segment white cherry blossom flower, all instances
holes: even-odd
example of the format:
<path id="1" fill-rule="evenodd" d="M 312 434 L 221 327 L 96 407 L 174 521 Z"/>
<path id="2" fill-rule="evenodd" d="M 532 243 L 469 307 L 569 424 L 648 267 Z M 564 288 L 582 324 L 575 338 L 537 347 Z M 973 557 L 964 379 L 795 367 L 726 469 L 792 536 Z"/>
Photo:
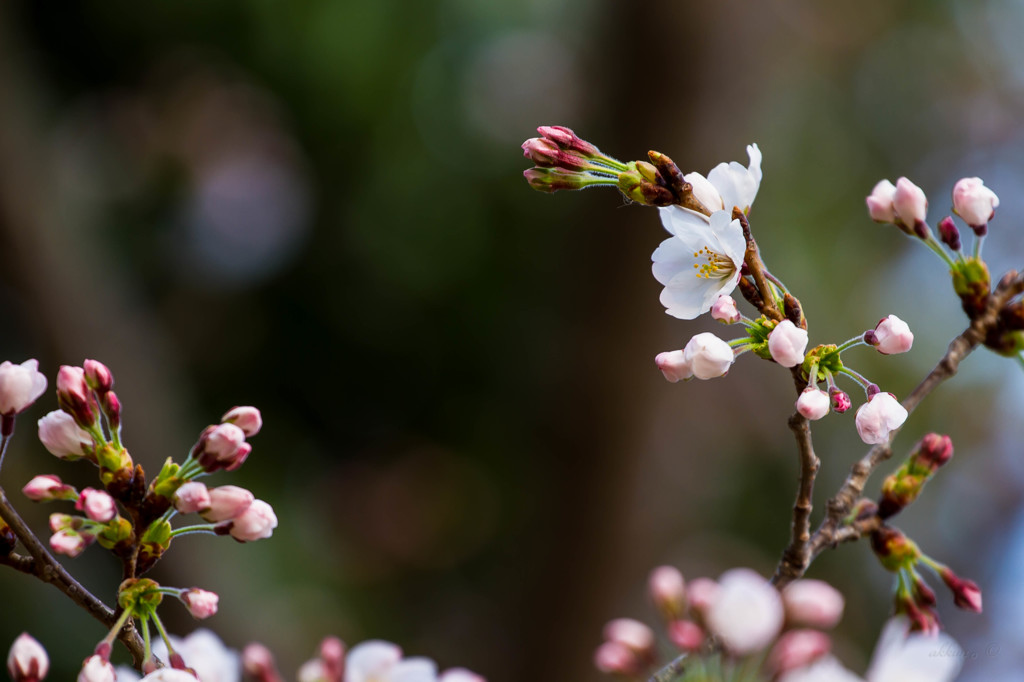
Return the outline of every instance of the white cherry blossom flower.
<path id="1" fill-rule="evenodd" d="M 683 177 L 692 186 L 693 196 L 708 210 L 707 214 L 674 205 L 660 209 L 662 224 L 673 237 L 663 242 L 652 256 L 654 277 L 665 286 L 660 299 L 669 314 L 682 319 L 692 319 L 708 311 L 720 294 L 729 294 L 738 282 L 746 244 L 738 221 L 732 219 L 733 207 L 748 211 L 756 196 L 762 176 L 761 167 L 762 154 L 755 143 L 746 147 L 750 161 L 748 168 L 736 162 L 718 164 L 706 177 L 693 171 Z"/>
<path id="2" fill-rule="evenodd" d="M 783 602 L 777 590 L 765 579 L 753 570 L 740 568 L 728 571 L 720 577 L 718 594 L 704 616 L 708 626 L 730 652 L 740 656 L 763 650 L 774 641 L 783 626 L 784 616 Z"/>
<path id="3" fill-rule="evenodd" d="M 709 311 L 720 295 L 729 294 L 736 286 L 740 278 L 746 244 L 739 221 L 731 219 L 731 214 L 723 210 L 712 214 L 708 219 L 701 215 L 676 206 L 661 209 L 662 223 L 673 236 L 663 242 L 652 254 L 652 271 L 655 277 L 664 287 L 660 299 L 668 314 L 681 319 L 692 319 Z"/>

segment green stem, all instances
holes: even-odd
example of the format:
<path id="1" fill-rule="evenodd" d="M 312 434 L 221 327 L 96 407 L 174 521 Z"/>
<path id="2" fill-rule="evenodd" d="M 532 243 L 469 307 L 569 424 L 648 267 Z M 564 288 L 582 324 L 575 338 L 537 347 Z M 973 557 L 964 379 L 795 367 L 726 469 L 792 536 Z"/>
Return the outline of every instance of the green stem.
<path id="1" fill-rule="evenodd" d="M 844 367 L 838 371 L 851 378 L 859 384 L 863 388 L 866 390 L 868 386 L 873 383 L 857 372 L 846 367 Z"/>
<path id="2" fill-rule="evenodd" d="M 844 351 L 857 345 L 863 344 L 866 345 L 863 339 L 863 333 L 850 339 L 837 346 L 835 353 L 840 353 Z"/>
<path id="3" fill-rule="evenodd" d="M 955 263 L 938 242 L 933 238 L 935 237 L 929 235 L 929 237 L 923 241 L 926 245 L 942 258 L 945 263 L 951 268 L 955 268 Z"/>
<path id="4" fill-rule="evenodd" d="M 742 345 L 747 344 L 753 341 L 752 337 L 744 337 L 742 338 L 734 339 L 727 342 L 729 346 L 735 348 Z"/>
<path id="5" fill-rule="evenodd" d="M 172 538 L 183 535 L 200 533 L 215 534 L 214 529 L 217 524 L 200 524 L 178 528 L 171 531 L 170 536 Z"/>

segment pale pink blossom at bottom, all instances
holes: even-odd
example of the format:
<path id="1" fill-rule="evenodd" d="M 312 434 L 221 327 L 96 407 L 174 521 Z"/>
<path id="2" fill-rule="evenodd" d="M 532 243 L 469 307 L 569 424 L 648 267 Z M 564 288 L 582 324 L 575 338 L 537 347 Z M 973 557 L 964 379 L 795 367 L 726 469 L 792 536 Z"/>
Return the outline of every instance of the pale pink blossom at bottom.
<path id="1" fill-rule="evenodd" d="M 946 634 L 928 635 L 917 633 L 908 634 L 909 623 L 905 618 L 896 618 L 889 621 L 884 628 L 865 678 L 861 678 L 843 667 L 835 658 L 828 656 L 810 666 L 791 671 L 779 678 L 779 682 L 951 682 L 959 672 L 964 657 L 962 651 L 955 641 Z"/>
<path id="2" fill-rule="evenodd" d="M 438 678 L 438 682 L 486 682 L 483 677 L 464 668 L 454 668 L 444 671 Z"/>
<path id="3" fill-rule="evenodd" d="M 855 422 L 858 433 L 864 443 L 871 445 L 884 443 L 888 441 L 889 436 L 892 431 L 902 426 L 908 416 L 908 412 L 896 399 L 891 393 L 881 392 L 876 394 L 857 410 Z"/>
<path id="4" fill-rule="evenodd" d="M 750 654 L 765 649 L 777 636 L 783 624 L 784 614 L 782 601 L 776 589 L 764 578 L 751 569 L 732 569 L 721 576 L 718 582 L 718 594 L 704 616 L 708 626 L 730 652 L 740 655 Z"/>
<path id="5" fill-rule="evenodd" d="M 787 319 L 778 323 L 768 336 L 768 350 L 773 360 L 783 367 L 792 368 L 802 363 L 804 359 L 804 353 L 808 343 L 808 335 L 807 331 L 797 326 L 791 321 Z"/>
<path id="6" fill-rule="evenodd" d="M 242 542 L 253 541 L 270 537 L 278 524 L 278 520 L 271 506 L 262 500 L 255 500 L 242 514 L 231 521 L 230 535 L 237 540 Z"/>
<path id="7" fill-rule="evenodd" d="M 815 387 L 806 387 L 796 402 L 796 409 L 805 418 L 811 420 L 817 420 L 822 418 L 828 414 L 830 407 L 831 401 L 827 393 Z"/>
<path id="8" fill-rule="evenodd" d="M 115 682 L 117 676 L 113 667 L 108 661 L 103 659 L 100 656 L 94 655 L 86 659 L 80 672 L 77 678 L 77 682 Z"/>
<path id="9" fill-rule="evenodd" d="M 10 648 L 7 660 L 7 669 L 14 682 L 37 682 L 45 678 L 49 670 L 49 659 L 46 651 L 38 641 L 26 633 L 22 633 L 15 640 Z"/>
<path id="10" fill-rule="evenodd" d="M 693 621 L 685 620 L 677 620 L 669 624 L 667 633 L 670 640 L 675 646 L 684 651 L 695 651 L 701 646 L 705 638 L 705 634 L 702 628 Z"/>
<path id="11" fill-rule="evenodd" d="M 676 351 L 663 352 L 658 354 L 655 359 L 656 364 L 668 381 L 674 383 L 694 376 L 689 364 L 685 359 L 683 350 L 674 350 Z"/>
<path id="12" fill-rule="evenodd" d="M 773 647 L 768 658 L 768 668 L 777 674 L 798 668 L 807 666 L 829 653 L 832 644 L 829 636 L 817 630 L 802 629 L 788 631 L 781 636 Z"/>
<path id="13" fill-rule="evenodd" d="M 637 673 L 639 666 L 637 656 L 631 649 L 618 642 L 606 641 L 597 648 L 594 654 L 594 665 L 601 673 L 631 676 Z"/>
<path id="14" fill-rule="evenodd" d="M 603 634 L 607 641 L 617 642 L 629 648 L 639 655 L 645 657 L 649 654 L 653 654 L 655 639 L 654 634 L 650 627 L 639 621 L 627 618 L 619 618 L 606 623 Z"/>
<path id="15" fill-rule="evenodd" d="M 814 579 L 801 579 L 793 582 L 781 592 L 787 620 L 790 624 L 825 629 L 833 628 L 842 617 L 845 602 L 841 593 L 826 582 Z"/>

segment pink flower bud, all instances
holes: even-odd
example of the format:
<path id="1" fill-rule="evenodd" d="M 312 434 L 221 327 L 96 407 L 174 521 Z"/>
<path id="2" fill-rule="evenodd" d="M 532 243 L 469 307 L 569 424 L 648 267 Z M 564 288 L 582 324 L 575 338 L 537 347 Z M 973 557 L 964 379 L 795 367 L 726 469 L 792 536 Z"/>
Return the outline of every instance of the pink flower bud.
<path id="1" fill-rule="evenodd" d="M 798 327 L 789 319 L 779 322 L 769 335 L 768 340 L 768 348 L 772 358 L 783 367 L 792 368 L 802 363 L 804 359 L 804 352 L 808 343 L 808 335 L 807 331 Z"/>
<path id="2" fill-rule="evenodd" d="M 677 350 L 668 352 L 659 353 L 655 359 L 656 364 L 668 381 L 673 383 L 690 378 L 693 374 L 689 365 L 686 361 L 682 350 Z"/>
<path id="3" fill-rule="evenodd" d="M 325 676 L 327 682 L 342 682 L 343 678 L 345 658 L 345 646 L 340 638 L 332 636 L 324 638 L 320 645 L 320 658 Z"/>
<path id="4" fill-rule="evenodd" d="M 240 427 L 229 423 L 223 423 L 216 426 L 211 426 L 204 430 L 195 449 L 195 456 L 205 471 L 212 472 L 220 469 L 233 470 L 241 466 L 251 451 L 251 446 L 245 442 L 245 433 Z"/>
<path id="5" fill-rule="evenodd" d="M 955 252 L 959 252 L 962 247 L 961 237 L 958 229 L 950 216 L 947 216 L 938 223 L 938 230 L 941 241 Z"/>
<path id="6" fill-rule="evenodd" d="M 211 498 L 208 490 L 204 483 L 192 481 L 179 486 L 174 495 L 174 506 L 177 511 L 183 514 L 194 513 L 211 508 Z"/>
<path id="7" fill-rule="evenodd" d="M 603 673 L 627 676 L 635 676 L 642 667 L 633 651 L 627 647 L 617 642 L 606 641 L 595 650 L 594 661 L 595 667 Z"/>
<path id="8" fill-rule="evenodd" d="M 708 626 L 730 652 L 742 656 L 763 650 L 776 638 L 783 624 L 784 614 L 782 601 L 777 591 L 766 579 L 750 569 L 733 569 L 720 576 L 718 595 L 705 616 Z"/>
<path id="9" fill-rule="evenodd" d="M 85 660 L 82 669 L 78 675 L 77 682 L 116 682 L 116 673 L 109 661 L 97 655 L 94 655 Z"/>
<path id="10" fill-rule="evenodd" d="M 215 523 L 235 519 L 245 513 L 253 503 L 255 499 L 253 494 L 244 488 L 229 485 L 219 487 L 208 491 L 209 504 L 201 513 L 202 517 L 207 521 Z"/>
<path id="11" fill-rule="evenodd" d="M 232 525 L 229 532 L 232 537 L 241 542 L 251 541 L 268 538 L 272 535 L 273 529 L 277 527 L 278 521 L 271 506 L 263 500 L 255 500 L 241 515 L 230 521 Z"/>
<path id="12" fill-rule="evenodd" d="M 183 590 L 180 597 L 193 617 L 197 619 L 204 619 L 216 614 L 218 605 L 219 597 L 216 593 L 196 588 Z"/>
<path id="13" fill-rule="evenodd" d="M 539 126 L 536 131 L 543 137 L 545 137 L 557 143 L 561 148 L 578 152 L 586 156 L 594 156 L 600 154 L 599 149 L 592 144 L 580 138 L 569 128 L 562 126 Z"/>
<path id="14" fill-rule="evenodd" d="M 906 322 L 894 315 L 890 315 L 878 323 L 870 339 L 865 337 L 866 341 L 876 347 L 878 351 L 884 354 L 897 354 L 909 351 L 912 347 L 914 336 Z"/>
<path id="15" fill-rule="evenodd" d="M 852 402 L 848 394 L 834 386 L 829 389 L 829 394 L 832 401 L 832 408 L 837 413 L 843 413 L 849 410 L 852 406 Z"/>
<path id="16" fill-rule="evenodd" d="M 670 640 L 676 647 L 683 651 L 696 651 L 703 643 L 705 638 L 705 634 L 702 628 L 694 622 L 687 620 L 676 620 L 669 624 L 667 633 Z"/>
<path id="17" fill-rule="evenodd" d="M 888 441 L 891 431 L 899 428 L 905 421 L 908 415 L 907 411 L 896 399 L 891 393 L 879 392 L 857 410 L 855 422 L 858 433 L 864 443 L 871 445 L 884 443 Z"/>
<path id="18" fill-rule="evenodd" d="M 773 648 L 769 656 L 767 665 L 768 669 L 780 674 L 810 665 L 830 652 L 831 646 L 830 636 L 815 630 L 792 630 L 782 635 Z"/>
<path id="19" fill-rule="evenodd" d="M 68 514 L 58 513 L 52 513 L 49 518 L 49 526 L 51 531 L 55 532 L 66 529 L 72 529 L 77 520 L 81 521 L 77 518 Z"/>
<path id="20" fill-rule="evenodd" d="M 0 415 L 13 415 L 21 412 L 34 403 L 45 390 L 47 383 L 45 376 L 38 371 L 38 361 L 33 358 L 18 365 L 5 361 L 0 364 Z"/>
<path id="21" fill-rule="evenodd" d="M 29 481 L 21 491 L 32 501 L 48 501 L 68 499 L 73 499 L 75 492 L 73 487 L 63 483 L 57 475 L 38 475 Z"/>
<path id="22" fill-rule="evenodd" d="M 62 409 L 71 415 L 80 426 L 88 427 L 95 423 L 96 417 L 90 398 L 90 390 L 85 380 L 84 371 L 81 367 L 65 366 L 60 367 L 57 378 L 57 390 L 58 402 Z"/>
<path id="23" fill-rule="evenodd" d="M 807 419 L 812 420 L 817 420 L 822 418 L 829 413 L 830 405 L 830 400 L 828 394 L 821 390 L 815 387 L 807 387 L 803 391 L 796 402 L 796 408 L 799 413 Z"/>
<path id="24" fill-rule="evenodd" d="M 683 350 L 683 359 L 689 366 L 696 377 L 703 380 L 724 376 L 728 371 L 735 359 L 733 349 L 724 341 L 711 333 L 705 332 L 693 336 Z"/>
<path id="25" fill-rule="evenodd" d="M 71 415 L 61 410 L 57 410 L 49 413 L 42 418 L 38 420 L 38 435 L 45 448 L 52 454 L 61 459 L 74 460 L 91 454 L 94 446 L 93 439 L 84 429 L 80 428 Z"/>
<path id="26" fill-rule="evenodd" d="M 980 234 L 985 234 L 981 231 L 993 217 L 995 208 L 999 206 L 999 199 L 993 191 L 986 187 L 980 178 L 973 177 L 960 179 L 954 186 L 952 194 L 953 210 L 958 215 L 973 229 Z"/>
<path id="27" fill-rule="evenodd" d="M 925 466 L 934 471 L 948 462 L 953 455 L 954 448 L 951 439 L 948 435 L 943 435 L 935 433 L 928 433 L 918 443 L 914 457 L 917 463 Z"/>
<path id="28" fill-rule="evenodd" d="M 893 205 L 893 200 L 896 188 L 890 181 L 886 179 L 876 184 L 871 193 L 866 199 L 869 215 L 873 221 L 884 223 L 891 223 L 895 222 L 895 211 Z"/>
<path id="29" fill-rule="evenodd" d="M 13 682 L 39 682 L 45 678 L 49 669 L 49 661 L 47 653 L 39 642 L 25 632 L 16 638 L 10 649 L 7 661 L 7 668 Z"/>
<path id="30" fill-rule="evenodd" d="M 982 612 L 982 594 L 978 585 L 973 581 L 959 577 L 947 566 L 938 572 L 943 581 L 953 594 L 955 605 L 960 608 L 980 613 Z"/>
<path id="31" fill-rule="evenodd" d="M 739 321 L 741 317 L 737 307 L 735 299 L 728 295 L 722 293 L 711 307 L 711 314 L 713 318 L 727 324 L 731 324 Z"/>
<path id="32" fill-rule="evenodd" d="M 659 566 L 652 571 L 648 579 L 648 591 L 655 604 L 667 619 L 672 620 L 682 617 L 686 604 L 686 594 L 685 583 L 682 573 L 673 566 Z"/>
<path id="33" fill-rule="evenodd" d="M 719 586 L 714 580 L 702 577 L 690 581 L 687 587 L 687 599 L 693 610 L 699 614 L 704 615 L 717 598 L 719 591 Z"/>
<path id="34" fill-rule="evenodd" d="M 105 523 L 113 519 L 118 514 L 114 500 L 108 493 L 91 488 L 85 488 L 81 493 L 79 498 L 75 505 L 76 510 L 84 511 L 87 517 L 94 521 Z"/>
<path id="35" fill-rule="evenodd" d="M 256 435 L 260 430 L 262 426 L 262 419 L 260 411 L 256 408 L 251 406 L 239 406 L 233 408 L 223 415 L 221 422 L 234 424 L 240 428 L 246 437 L 251 437 Z"/>
<path id="36" fill-rule="evenodd" d="M 824 629 L 830 629 L 838 623 L 842 615 L 844 607 L 844 598 L 840 592 L 824 581 L 812 579 L 801 579 L 793 582 L 783 590 L 782 595 L 788 624 Z"/>
<path id="37" fill-rule="evenodd" d="M 646 660 L 653 657 L 655 641 L 653 632 L 650 627 L 636 620 L 627 618 L 620 618 L 608 622 L 604 629 L 604 636 L 607 641 L 616 642 L 630 649 L 640 660 Z"/>
<path id="38" fill-rule="evenodd" d="M 268 648 L 258 643 L 250 643 L 242 650 L 242 662 L 245 673 L 254 678 L 258 682 L 281 682 L 281 677 L 276 667 L 276 663 L 273 655 Z"/>
<path id="39" fill-rule="evenodd" d="M 893 195 L 893 206 L 899 220 L 905 227 L 913 229 L 920 223 L 925 222 L 928 203 L 926 196 L 922 189 L 905 177 L 901 177 L 897 181 L 895 191 Z"/>
<path id="40" fill-rule="evenodd" d="M 78 556 L 86 547 L 89 543 L 85 536 L 74 530 L 68 529 L 64 529 L 56 532 L 50 537 L 49 543 L 52 549 L 57 553 L 66 555 L 73 558 Z"/>
<path id="41" fill-rule="evenodd" d="M 327 682 L 327 678 L 322 661 L 318 657 L 307 661 L 300 666 L 296 676 L 298 682 Z"/>
<path id="42" fill-rule="evenodd" d="M 105 393 L 111 389 L 114 382 L 112 374 L 106 366 L 98 361 L 86 359 L 83 364 L 84 377 L 86 382 L 89 387 L 101 394 Z"/>

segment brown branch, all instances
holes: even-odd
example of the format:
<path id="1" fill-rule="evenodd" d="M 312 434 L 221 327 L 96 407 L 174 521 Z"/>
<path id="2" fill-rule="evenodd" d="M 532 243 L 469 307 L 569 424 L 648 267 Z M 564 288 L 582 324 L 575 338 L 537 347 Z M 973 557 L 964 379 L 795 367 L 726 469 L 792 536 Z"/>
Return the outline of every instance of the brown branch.
<path id="1" fill-rule="evenodd" d="M 873 447 L 851 467 L 850 473 L 835 495 L 828 502 L 826 516 L 808 543 L 794 545 L 795 535 L 786 550 L 772 580 L 780 589 L 793 580 L 802 577 L 813 560 L 827 547 L 833 547 L 840 543 L 858 539 L 872 530 L 870 521 L 849 525 L 843 525 L 844 520 L 862 493 L 867 481 L 877 467 L 892 455 L 891 444 L 898 430 L 892 432 L 886 442 Z M 1003 278 L 990 298 L 984 312 L 973 319 L 970 326 L 950 343 L 945 354 L 927 376 L 901 403 L 910 413 L 941 383 L 955 375 L 961 362 L 979 345 L 984 341 L 989 331 L 996 327 L 1000 312 L 1010 299 L 1024 291 L 1024 275 L 1014 272 Z M 794 511 L 794 533 L 796 532 L 798 509 L 807 476 L 804 470 L 801 479 L 801 488 Z M 808 460 L 798 433 L 802 463 Z"/>
<path id="2" fill-rule="evenodd" d="M 813 507 L 813 488 L 820 461 L 814 452 L 809 421 L 797 412 L 789 418 L 788 424 L 796 439 L 800 458 L 800 477 L 796 500 L 793 507 L 790 542 L 784 551 L 772 579 L 773 584 L 779 584 L 786 576 L 794 575 L 802 569 L 805 570 L 810 561 L 810 517 Z"/>
<path id="3" fill-rule="evenodd" d="M 684 673 L 686 669 L 686 661 L 689 655 L 684 653 L 658 670 L 649 678 L 648 682 L 673 682 L 676 678 Z"/>
<path id="4" fill-rule="evenodd" d="M 760 312 L 770 319 L 779 320 L 783 319 L 782 313 L 778 309 L 774 292 L 766 278 L 764 266 L 759 254 L 759 250 L 753 237 L 747 217 L 740 209 L 733 208 L 733 219 L 738 220 L 741 226 L 746 245 L 744 256 L 744 262 L 751 274 L 762 298 L 763 302 Z"/>
<path id="5" fill-rule="evenodd" d="M 11 528 L 31 557 L 11 554 L 3 563 L 25 573 L 33 575 L 41 580 L 54 586 L 109 629 L 115 625 L 117 614 L 85 588 L 72 576 L 63 567 L 41 543 L 10 503 L 4 490 L 0 487 L 0 516 Z M 118 636 L 134 657 L 137 666 L 141 666 L 144 655 L 144 643 L 130 620 L 122 629 Z"/>

